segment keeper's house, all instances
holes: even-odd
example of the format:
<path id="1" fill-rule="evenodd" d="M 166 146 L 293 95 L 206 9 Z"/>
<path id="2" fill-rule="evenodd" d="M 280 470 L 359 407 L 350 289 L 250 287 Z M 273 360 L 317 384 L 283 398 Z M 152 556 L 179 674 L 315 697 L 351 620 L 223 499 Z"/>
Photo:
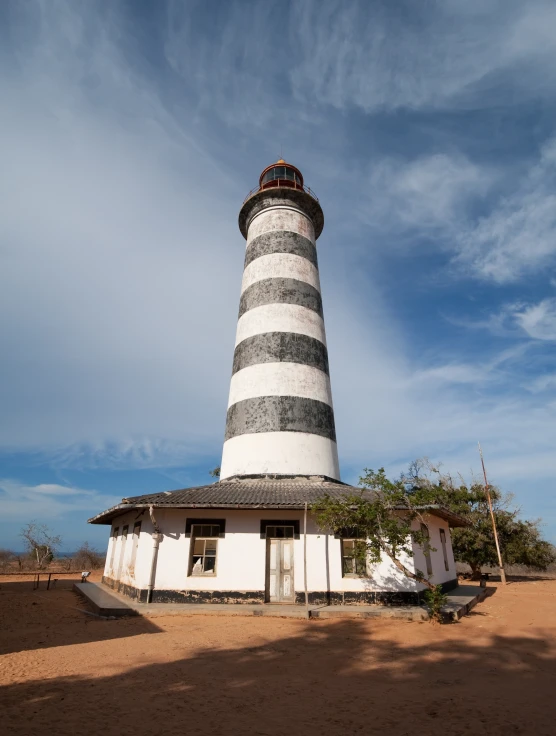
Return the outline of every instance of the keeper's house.
<path id="1" fill-rule="evenodd" d="M 397 603 L 416 603 L 423 586 L 405 577 L 388 559 L 377 565 L 361 565 L 354 553 L 355 539 L 335 537 L 318 529 L 310 513 L 305 527 L 305 509 L 326 494 L 336 496 L 361 491 L 341 482 L 340 477 L 316 245 L 324 221 L 322 209 L 297 168 L 281 160 L 263 170 L 257 189 L 247 197 L 239 214 L 239 227 L 247 242 L 220 480 L 208 486 L 134 497 L 90 519 L 90 523 L 112 525 L 103 583 L 143 602 L 304 603 L 305 573 L 310 604 Z M 448 589 L 457 585 L 449 528 L 465 522 L 442 508 L 430 508 L 424 517 L 432 549 L 425 555 L 418 546 L 404 564 L 427 574 L 431 581 Z"/>
<path id="2" fill-rule="evenodd" d="M 124 499 L 120 505 L 97 516 L 90 522 L 113 524 L 103 581 L 112 588 L 144 602 L 152 595 L 152 602 L 217 603 L 304 603 L 304 507 L 327 493 L 332 496 L 357 489 L 326 479 L 244 479 L 224 481 L 203 487 Z M 392 605 L 416 603 L 422 586 L 407 578 L 388 559 L 363 571 L 354 555 L 354 540 L 323 533 L 308 514 L 306 547 L 308 599 L 311 604 L 382 603 Z M 460 519 L 441 509 L 432 509 L 425 517 L 433 549 L 426 557 L 419 546 L 415 546 L 414 557 L 403 560 L 406 566 L 426 572 L 430 579 L 448 590 L 458 585 L 448 527 L 461 525 Z"/>

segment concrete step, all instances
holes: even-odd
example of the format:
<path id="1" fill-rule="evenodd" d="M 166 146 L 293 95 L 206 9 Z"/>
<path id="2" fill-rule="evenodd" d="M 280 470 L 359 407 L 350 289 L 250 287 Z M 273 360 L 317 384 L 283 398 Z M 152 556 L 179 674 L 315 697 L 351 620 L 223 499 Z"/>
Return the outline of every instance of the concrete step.
<path id="1" fill-rule="evenodd" d="M 328 606 L 310 611 L 310 617 L 319 619 L 352 618 L 384 618 L 397 619 L 411 621 L 426 621 L 429 617 L 428 611 L 424 607 L 418 606 L 406 606 L 392 607 L 377 605 L 364 606 L 360 605 L 347 606 Z"/>
<path id="2" fill-rule="evenodd" d="M 252 604 L 192 604 L 138 603 L 119 594 L 100 583 L 79 583 L 74 585 L 74 590 L 87 600 L 97 614 L 104 617 L 118 617 L 136 615 L 154 616 L 159 615 L 209 615 L 232 616 L 261 616 L 270 617 L 307 618 L 307 612 L 304 606 L 294 605 Z M 430 618 L 426 606 L 391 606 L 371 605 L 335 606 L 310 606 L 308 613 L 310 618 L 318 619 L 349 618 L 384 618 L 414 621 L 425 621 Z M 488 589 L 475 586 L 460 586 L 449 593 L 447 603 L 443 610 L 444 621 L 458 620 L 469 612 L 475 605 L 486 597 Z"/>
<path id="3" fill-rule="evenodd" d="M 137 611 L 128 603 L 115 595 L 107 588 L 101 584 L 97 583 L 75 583 L 72 589 L 87 601 L 97 615 L 105 617 L 117 617 L 138 615 Z"/>
<path id="4" fill-rule="evenodd" d="M 448 594 L 448 599 L 447 603 L 443 608 L 443 613 L 446 620 L 458 620 L 469 613 L 476 605 L 487 597 L 489 589 L 478 586 L 470 585 L 460 585 Z"/>

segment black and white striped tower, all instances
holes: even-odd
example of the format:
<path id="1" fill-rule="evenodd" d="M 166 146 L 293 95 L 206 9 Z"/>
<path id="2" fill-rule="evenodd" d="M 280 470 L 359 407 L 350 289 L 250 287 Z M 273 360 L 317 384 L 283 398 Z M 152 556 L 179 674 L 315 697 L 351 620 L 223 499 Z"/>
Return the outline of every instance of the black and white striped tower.
<path id="1" fill-rule="evenodd" d="M 220 479 L 241 476 L 323 476 L 335 479 L 340 478 L 317 258 L 316 241 L 323 229 L 323 212 L 317 199 L 304 183 L 299 169 L 281 160 L 262 171 L 257 190 L 246 198 L 239 215 L 239 227 L 247 243 Z"/>

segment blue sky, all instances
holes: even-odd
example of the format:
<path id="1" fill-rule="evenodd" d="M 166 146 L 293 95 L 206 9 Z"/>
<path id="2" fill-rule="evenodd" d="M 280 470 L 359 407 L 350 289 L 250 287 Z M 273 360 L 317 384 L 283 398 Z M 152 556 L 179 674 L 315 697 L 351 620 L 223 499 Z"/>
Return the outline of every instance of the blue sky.
<path id="1" fill-rule="evenodd" d="M 546 536 L 556 543 L 556 190 L 556 4 L 547 0 L 445 0 L 441 2 L 313 0 L 298 1 L 60 2 L 50 1 L 0 4 L 2 195 L 0 199 L 0 354 L 0 533 L 2 546 L 19 547 L 18 530 L 30 519 L 42 520 L 62 535 L 68 551 L 85 539 L 103 548 L 107 528 L 87 526 L 86 519 L 125 496 L 209 482 L 208 470 L 220 462 L 245 243 L 237 227 L 237 212 L 262 169 L 281 155 L 299 167 L 323 204 L 326 226 L 318 244 L 342 476 L 353 483 L 363 468 L 385 466 L 393 475 L 424 454 L 469 478 L 481 470 L 475 442 L 481 439 L 491 480 L 514 494 L 525 516 L 544 518 Z"/>

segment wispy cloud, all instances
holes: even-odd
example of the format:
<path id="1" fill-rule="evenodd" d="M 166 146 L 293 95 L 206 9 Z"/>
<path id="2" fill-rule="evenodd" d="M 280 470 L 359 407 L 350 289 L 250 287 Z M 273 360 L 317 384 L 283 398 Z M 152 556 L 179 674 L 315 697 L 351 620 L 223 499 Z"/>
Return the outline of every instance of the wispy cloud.
<path id="1" fill-rule="evenodd" d="M 68 513 L 78 511 L 90 511 L 99 509 L 113 502 L 115 497 L 101 494 L 93 490 L 89 490 L 56 484 L 46 484 L 28 485 L 17 480 L 4 478 L 0 480 L 0 498 L 2 505 L 2 514 L 5 519 L 12 519 L 20 521 L 35 519 L 52 519 L 61 517 Z"/>
<path id="2" fill-rule="evenodd" d="M 501 198 L 488 215 L 480 219 L 475 225 L 469 224 L 459 239 L 456 262 L 475 276 L 500 283 L 515 281 L 527 274 L 554 264 L 556 260 L 556 196 L 553 191 L 556 180 L 556 139 L 550 139 L 542 149 L 538 159 L 523 179 L 517 182 L 514 191 Z"/>
<path id="3" fill-rule="evenodd" d="M 411 231 L 413 238 L 416 230 L 421 233 L 442 238 L 448 233 L 455 234 L 466 216 L 466 212 L 471 200 L 484 194 L 492 183 L 493 175 L 486 167 L 475 164 L 462 154 L 437 153 L 410 160 L 387 158 L 372 163 L 368 184 L 368 198 L 360 209 L 361 217 L 370 225 L 391 233 Z M 449 240 L 444 247 L 454 247 Z"/>
<path id="4" fill-rule="evenodd" d="M 556 340 L 556 298 L 547 298 L 536 304 L 524 305 L 520 308 L 516 308 L 513 315 L 516 322 L 529 336 L 535 339 L 552 341 Z"/>
<path id="5" fill-rule="evenodd" d="M 464 4 L 455 0 L 422 4 L 381 2 L 370 5 L 363 1 L 346 3 L 339 0 L 296 4 L 291 26 L 303 59 L 291 70 L 292 85 L 299 99 L 309 98 L 342 109 L 357 106 L 367 113 L 401 108 L 420 109 L 462 108 L 499 104 L 501 83 L 508 78 L 524 97 L 550 94 L 554 80 L 556 9 L 548 0 L 534 0 L 526 4 L 512 0 L 487 4 L 473 0 Z"/>
<path id="6" fill-rule="evenodd" d="M 535 341 L 551 341 L 556 340 L 556 298 L 548 297 L 537 302 L 530 302 L 520 301 L 503 304 L 500 308 L 483 319 L 477 320 L 453 319 L 454 324 L 458 324 L 473 329 L 485 329 L 497 336 L 528 338 Z"/>
<path id="7" fill-rule="evenodd" d="M 226 380 L 231 362 L 235 314 L 226 306 L 236 300 L 240 281 L 242 239 L 236 227 L 237 191 L 206 149 L 200 150 L 201 133 L 193 146 L 185 130 L 177 126 L 153 87 L 125 61 L 118 39 L 118 22 L 109 12 L 105 17 L 85 8 L 85 17 L 71 4 L 33 6 L 35 41 L 3 78 L 4 134 L 0 143 L 5 177 L 10 183 L 0 202 L 0 233 L 4 263 L 1 276 L 3 379 L 0 390 L 3 417 L 0 444 L 9 448 L 61 447 L 85 442 L 98 446 L 131 437 L 159 437 L 197 447 L 211 440 L 220 443 L 225 417 Z M 218 180 L 218 202 L 214 200 L 213 181 Z"/>
<path id="8" fill-rule="evenodd" d="M 411 160 L 386 158 L 373 163 L 367 194 L 359 206 L 360 217 L 370 226 L 391 234 L 396 233 L 405 237 L 397 242 L 407 242 L 414 249 L 416 234 L 426 238 L 441 251 L 451 255 L 450 266 L 452 273 L 500 284 L 511 283 L 556 263 L 556 196 L 553 191 L 556 180 L 556 137 L 547 141 L 524 175 L 501 162 L 496 165 L 474 162 L 460 153 L 442 153 L 418 157 Z M 479 211 L 488 212 L 478 216 Z"/>

